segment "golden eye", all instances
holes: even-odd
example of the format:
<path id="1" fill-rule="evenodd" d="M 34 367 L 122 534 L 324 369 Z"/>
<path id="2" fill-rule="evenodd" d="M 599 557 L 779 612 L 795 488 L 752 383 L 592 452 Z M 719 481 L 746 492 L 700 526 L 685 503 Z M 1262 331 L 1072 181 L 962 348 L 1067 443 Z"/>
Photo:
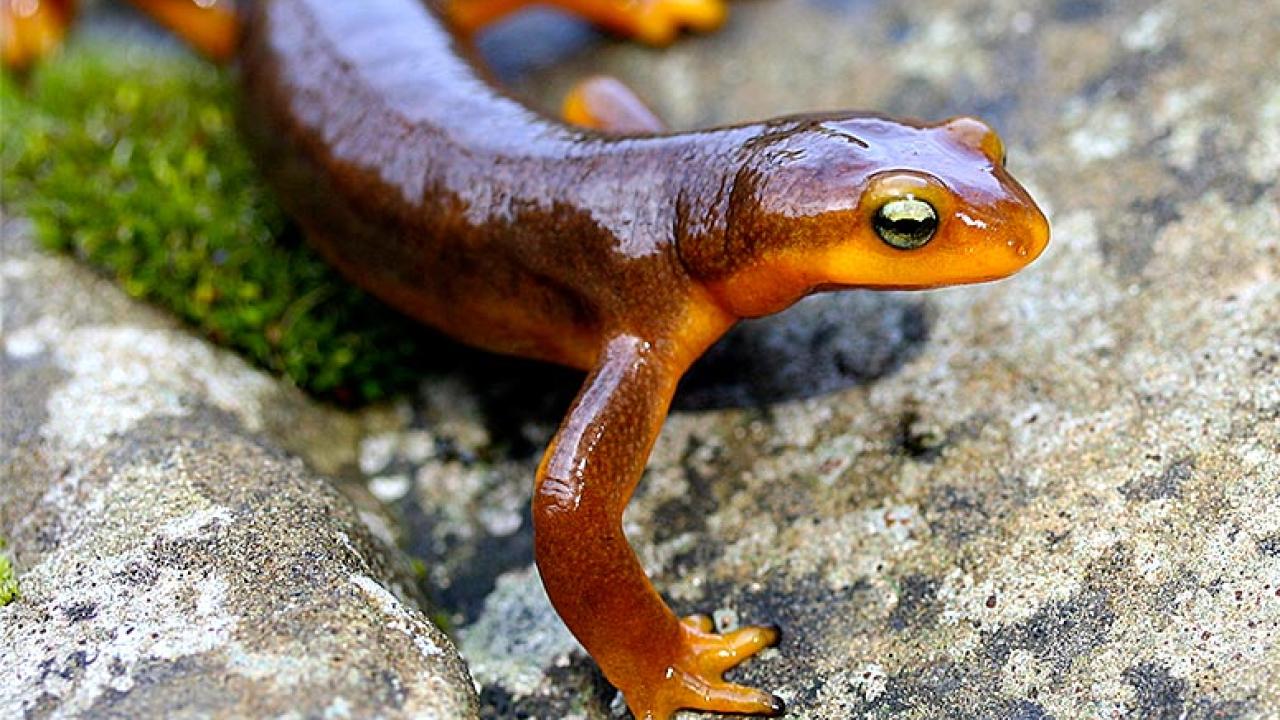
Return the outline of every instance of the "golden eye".
<path id="1" fill-rule="evenodd" d="M 876 232 L 883 241 L 892 247 L 903 250 L 912 250 L 923 246 L 929 242 L 935 234 L 938 224 L 938 216 L 933 207 L 927 202 L 910 197 L 906 197 L 889 201 L 879 208 L 874 218 L 873 225 Z"/>

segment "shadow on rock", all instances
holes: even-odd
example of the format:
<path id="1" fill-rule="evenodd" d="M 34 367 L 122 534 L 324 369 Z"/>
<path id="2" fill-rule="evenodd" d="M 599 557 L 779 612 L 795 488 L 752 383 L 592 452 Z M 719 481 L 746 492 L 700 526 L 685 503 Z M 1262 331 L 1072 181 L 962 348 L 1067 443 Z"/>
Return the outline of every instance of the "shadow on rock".
<path id="1" fill-rule="evenodd" d="M 782 314 L 740 323 L 696 362 L 683 379 L 672 405 L 676 411 L 761 406 L 819 396 L 875 381 L 892 374 L 923 349 L 934 319 L 924 300 L 897 294 L 850 292 L 808 298 Z M 572 370 L 470 350 L 440 338 L 451 346 L 430 371 L 460 376 L 481 402 L 493 438 L 514 457 L 540 452 L 520 430 L 530 423 L 556 425 L 581 385 L 582 374 Z"/>
<path id="2" fill-rule="evenodd" d="M 822 395 L 889 376 L 919 352 L 929 335 L 933 318 L 923 300 L 895 294 L 848 292 L 807 298 L 785 313 L 740 324 L 691 368 L 681 385 L 674 405 L 679 409 L 700 409 L 764 405 Z"/>

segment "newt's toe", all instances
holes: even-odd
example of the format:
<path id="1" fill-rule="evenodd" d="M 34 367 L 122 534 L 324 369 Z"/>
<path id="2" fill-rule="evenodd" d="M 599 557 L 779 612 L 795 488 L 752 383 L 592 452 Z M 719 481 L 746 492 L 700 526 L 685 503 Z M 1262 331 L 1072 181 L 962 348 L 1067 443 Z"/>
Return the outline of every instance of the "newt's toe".
<path id="1" fill-rule="evenodd" d="M 700 688 L 692 688 L 689 697 L 681 707 L 727 713 L 735 713 L 753 715 L 775 716 L 777 706 L 780 701 L 775 694 L 733 683 L 719 682 Z"/>
<path id="2" fill-rule="evenodd" d="M 719 636 L 721 640 L 714 649 L 706 653 L 704 661 L 707 667 L 720 672 L 730 669 L 761 650 L 776 644 L 778 637 L 777 631 L 764 627 L 748 627 Z"/>

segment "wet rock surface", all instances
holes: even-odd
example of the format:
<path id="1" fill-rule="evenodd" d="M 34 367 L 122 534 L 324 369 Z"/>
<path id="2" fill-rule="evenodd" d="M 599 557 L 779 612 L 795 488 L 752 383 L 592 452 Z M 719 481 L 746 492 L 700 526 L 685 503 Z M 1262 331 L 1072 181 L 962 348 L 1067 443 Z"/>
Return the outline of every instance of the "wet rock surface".
<path id="1" fill-rule="evenodd" d="M 0 335 L 0 535 L 7 540 L 18 572 L 19 598 L 0 608 L 0 717 L 468 717 L 476 714 L 474 688 L 453 643 L 424 616 L 405 562 L 375 530 L 389 527 L 374 505 L 363 511 L 281 449 L 278 440 L 309 448 L 315 464 L 343 463 L 343 437 L 350 456 L 361 423 L 315 407 L 227 352 L 210 347 L 67 261 L 31 251 L 22 223 L 3 221 L 3 331 Z"/>
<path id="2" fill-rule="evenodd" d="M 714 612 L 719 626 L 776 621 L 785 639 L 730 676 L 778 692 L 797 718 L 1265 718 L 1280 715 L 1280 80 L 1280 4 L 1244 3 L 951 0 L 760 0 L 734 3 L 726 29 L 658 51 L 601 41 L 547 17 L 576 50 L 567 58 L 522 49 L 519 31 L 489 42 L 528 96 L 550 109 L 571 83 L 593 71 L 621 76 L 677 128 L 701 126 L 797 111 L 854 107 L 932 118 L 967 112 L 992 120 L 1010 148 L 1010 165 L 1050 214 L 1055 236 L 1047 254 L 1021 275 L 996 285 L 918 294 L 827 296 L 739 330 L 689 375 L 625 522 L 627 531 L 659 589 L 680 613 Z M 77 477 L 107 476 L 109 457 L 147 468 L 178 451 L 192 469 L 200 458 L 276 457 L 251 436 L 269 438 L 327 471 L 349 470 L 388 511 L 384 534 L 425 563 L 428 592 L 450 614 L 457 643 L 478 685 L 482 718 L 625 718 L 619 699 L 550 610 L 532 567 L 528 498 L 537 457 L 576 388 L 574 374 L 495 358 L 425 381 L 420 393 L 372 422 L 304 407 L 276 416 L 278 387 L 199 380 L 205 399 L 189 407 L 179 392 L 121 404 L 148 410 L 116 430 L 111 450 L 85 450 Z M 84 687 L 90 653 L 27 635 L 42 626 L 65 633 L 120 612 L 90 593 L 67 603 L 53 589 L 65 576 L 38 571 L 57 538 L 82 543 L 86 511 L 75 510 L 53 539 L 13 526 L 59 496 L 2 505 L 25 599 L 0 611 L 6 634 L 20 612 L 30 653 L 50 642 L 59 653 L 34 688 Z M 45 442 L 35 427 L 83 438 L 93 393 L 74 389 L 80 365 L 40 360 L 68 342 L 66 335 L 45 336 L 37 303 L 15 304 L 7 293 L 3 311 L 9 387 L 63 387 L 65 402 L 24 391 L 5 397 L 4 447 Z M 125 693 L 144 703 L 146 690 L 236 668 L 226 644 L 164 662 Z M 409 633 L 386 619 L 345 637 L 364 668 L 401 667 Z M 388 559 L 352 524 L 353 555 L 318 537 L 332 582 L 357 566 L 383 588 L 395 581 Z M 203 607 L 198 584 L 175 596 L 194 626 L 234 634 L 238 581 L 230 575 Z M 173 490 L 233 511 L 183 530 L 198 543 L 249 546 L 234 494 Z M 271 696 L 315 700 L 310 665 L 274 666 Z M 304 514 L 340 504 L 323 485 L 313 493 L 282 494 L 269 506 Z M 80 304 L 87 323 L 110 324 L 133 306 L 101 299 Z M 343 695 L 358 715 L 395 694 Z M 194 424 L 220 439 L 206 449 L 179 439 Z M 336 627 L 320 613 L 289 627 L 303 634 Z M 52 702 L 52 690 L 25 690 L 18 703 Z M 84 348 L 145 342 L 82 336 Z M 45 474 L 41 488 L 62 488 L 67 478 Z M 187 517 L 175 509 L 150 528 Z M 86 707 L 117 697 L 103 688 Z M 276 471 L 305 484 L 299 469 Z"/>

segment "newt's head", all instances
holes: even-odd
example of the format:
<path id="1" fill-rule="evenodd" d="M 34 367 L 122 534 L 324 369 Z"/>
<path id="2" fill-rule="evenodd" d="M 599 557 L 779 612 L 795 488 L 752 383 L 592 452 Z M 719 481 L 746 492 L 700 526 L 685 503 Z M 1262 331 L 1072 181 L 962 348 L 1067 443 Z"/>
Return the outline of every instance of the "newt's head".
<path id="1" fill-rule="evenodd" d="M 732 313 L 746 318 L 779 311 L 807 294 L 821 290 L 847 288 L 916 289 L 990 281 L 1010 275 L 1034 260 L 1045 248 L 1049 235 L 1047 220 L 1026 191 L 1004 169 L 1004 146 L 994 131 L 979 120 L 963 117 L 927 127 L 869 116 L 802 119 L 773 127 L 743 145 L 743 159 L 727 197 L 723 234 L 717 241 L 682 243 L 680 251 L 687 266 Z"/>

